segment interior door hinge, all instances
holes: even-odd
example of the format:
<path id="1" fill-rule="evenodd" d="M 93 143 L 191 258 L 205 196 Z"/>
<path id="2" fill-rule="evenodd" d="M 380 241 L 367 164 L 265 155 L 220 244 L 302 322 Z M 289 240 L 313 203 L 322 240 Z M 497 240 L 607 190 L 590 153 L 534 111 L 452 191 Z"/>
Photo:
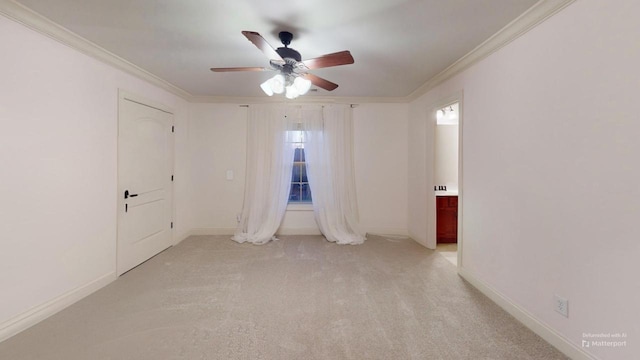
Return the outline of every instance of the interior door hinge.
<path id="1" fill-rule="evenodd" d="M 174 226 L 173 223 L 174 222 L 171 222 L 171 226 L 172 230 Z"/>

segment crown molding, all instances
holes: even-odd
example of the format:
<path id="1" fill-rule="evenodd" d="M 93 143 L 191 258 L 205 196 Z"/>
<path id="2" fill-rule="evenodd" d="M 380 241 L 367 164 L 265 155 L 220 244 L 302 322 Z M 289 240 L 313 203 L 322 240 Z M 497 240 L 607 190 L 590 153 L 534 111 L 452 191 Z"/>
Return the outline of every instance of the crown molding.
<path id="1" fill-rule="evenodd" d="M 281 96 L 277 96 L 269 97 L 265 96 L 261 97 L 236 97 L 214 96 L 191 96 L 188 100 L 193 103 L 221 103 L 244 104 L 260 104 L 281 103 L 294 104 L 303 103 L 307 104 L 312 103 L 328 103 L 351 104 L 378 103 L 407 103 L 406 97 L 341 97 L 319 96 L 304 96 L 291 100 Z"/>
<path id="2" fill-rule="evenodd" d="M 149 72 L 126 60 L 114 54 L 94 43 L 76 34 L 34 11 L 12 0 L 0 0 L 0 13 L 9 18 L 26 26 L 31 29 L 87 55 L 148 82 L 188 101 L 191 96 L 188 92 Z"/>
<path id="3" fill-rule="evenodd" d="M 228 103 L 245 104 L 294 102 L 288 99 L 269 97 L 195 96 L 163 79 L 114 54 L 92 42 L 76 34 L 28 8 L 12 0 L 0 0 L 0 13 L 44 35 L 62 43 L 72 48 L 159 87 L 190 102 L 197 103 Z M 520 16 L 508 24 L 488 39 L 441 72 L 436 75 L 407 96 L 397 97 L 341 97 L 307 96 L 304 101 L 308 103 L 407 103 L 415 100 L 440 84 L 470 67 L 508 44 L 575 1 L 576 0 L 541 0 Z"/>
<path id="4" fill-rule="evenodd" d="M 576 0 L 540 0 L 532 7 L 468 53 L 441 72 L 432 78 L 406 97 L 408 102 L 413 101 L 447 80 L 467 69 L 510 43 L 569 5 Z"/>

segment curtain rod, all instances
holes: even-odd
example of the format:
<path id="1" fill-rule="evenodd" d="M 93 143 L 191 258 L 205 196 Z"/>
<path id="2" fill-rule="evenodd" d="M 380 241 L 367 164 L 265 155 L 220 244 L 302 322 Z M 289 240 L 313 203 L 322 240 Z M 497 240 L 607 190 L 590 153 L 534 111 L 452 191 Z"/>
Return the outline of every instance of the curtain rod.
<path id="1" fill-rule="evenodd" d="M 351 108 L 355 108 L 359 106 L 359 104 L 349 104 Z M 245 107 L 247 108 L 251 106 L 247 104 L 242 104 L 238 106 L 241 107 Z"/>

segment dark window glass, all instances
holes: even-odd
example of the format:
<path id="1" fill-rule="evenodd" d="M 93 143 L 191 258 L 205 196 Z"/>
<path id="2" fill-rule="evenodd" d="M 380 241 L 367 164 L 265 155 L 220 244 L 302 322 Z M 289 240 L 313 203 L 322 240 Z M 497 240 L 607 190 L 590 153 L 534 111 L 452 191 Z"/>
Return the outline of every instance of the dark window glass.
<path id="1" fill-rule="evenodd" d="M 305 161 L 304 154 L 304 149 L 302 148 L 296 148 L 295 151 L 294 158 L 294 162 L 303 162 Z"/>
<path id="2" fill-rule="evenodd" d="M 310 188 L 308 182 L 305 159 L 304 146 L 304 142 L 293 142 L 296 147 L 294 154 L 294 160 L 291 179 L 291 189 L 289 197 L 289 203 L 307 203 L 312 201 Z"/>
<path id="3" fill-rule="evenodd" d="M 305 183 L 301 185 L 301 201 L 304 202 L 310 202 L 312 201 L 310 188 L 308 183 Z"/>
<path id="4" fill-rule="evenodd" d="M 291 188 L 289 199 L 289 202 L 301 202 L 301 185 L 298 183 L 292 183 Z"/>
<path id="5" fill-rule="evenodd" d="M 294 163 L 292 171 L 292 177 L 291 182 L 294 183 L 298 183 L 302 181 L 301 179 L 302 175 L 301 173 L 302 171 L 302 166 L 303 164 Z"/>

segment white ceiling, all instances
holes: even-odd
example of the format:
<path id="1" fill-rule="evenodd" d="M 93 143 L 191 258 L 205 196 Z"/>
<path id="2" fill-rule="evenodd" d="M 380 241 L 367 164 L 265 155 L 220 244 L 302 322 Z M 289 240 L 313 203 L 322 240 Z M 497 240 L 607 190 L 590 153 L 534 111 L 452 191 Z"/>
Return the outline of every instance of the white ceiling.
<path id="1" fill-rule="evenodd" d="M 16 0 L 22 4 L 81 36 L 195 96 L 264 96 L 258 85 L 273 74 L 266 72 L 232 73 L 212 73 L 210 67 L 268 66 L 268 59 L 240 33 L 244 30 L 257 31 L 275 47 L 281 46 L 276 33 L 283 30 L 291 31 L 295 35 L 290 47 L 299 51 L 304 59 L 349 49 L 355 60 L 355 64 L 311 71 L 317 75 L 339 84 L 339 88 L 330 93 L 320 88 L 315 94 L 356 97 L 405 97 L 470 51 L 535 4 L 537 0 L 315 0 L 300 1 L 290 0 L 259 1 L 255 0 Z"/>

